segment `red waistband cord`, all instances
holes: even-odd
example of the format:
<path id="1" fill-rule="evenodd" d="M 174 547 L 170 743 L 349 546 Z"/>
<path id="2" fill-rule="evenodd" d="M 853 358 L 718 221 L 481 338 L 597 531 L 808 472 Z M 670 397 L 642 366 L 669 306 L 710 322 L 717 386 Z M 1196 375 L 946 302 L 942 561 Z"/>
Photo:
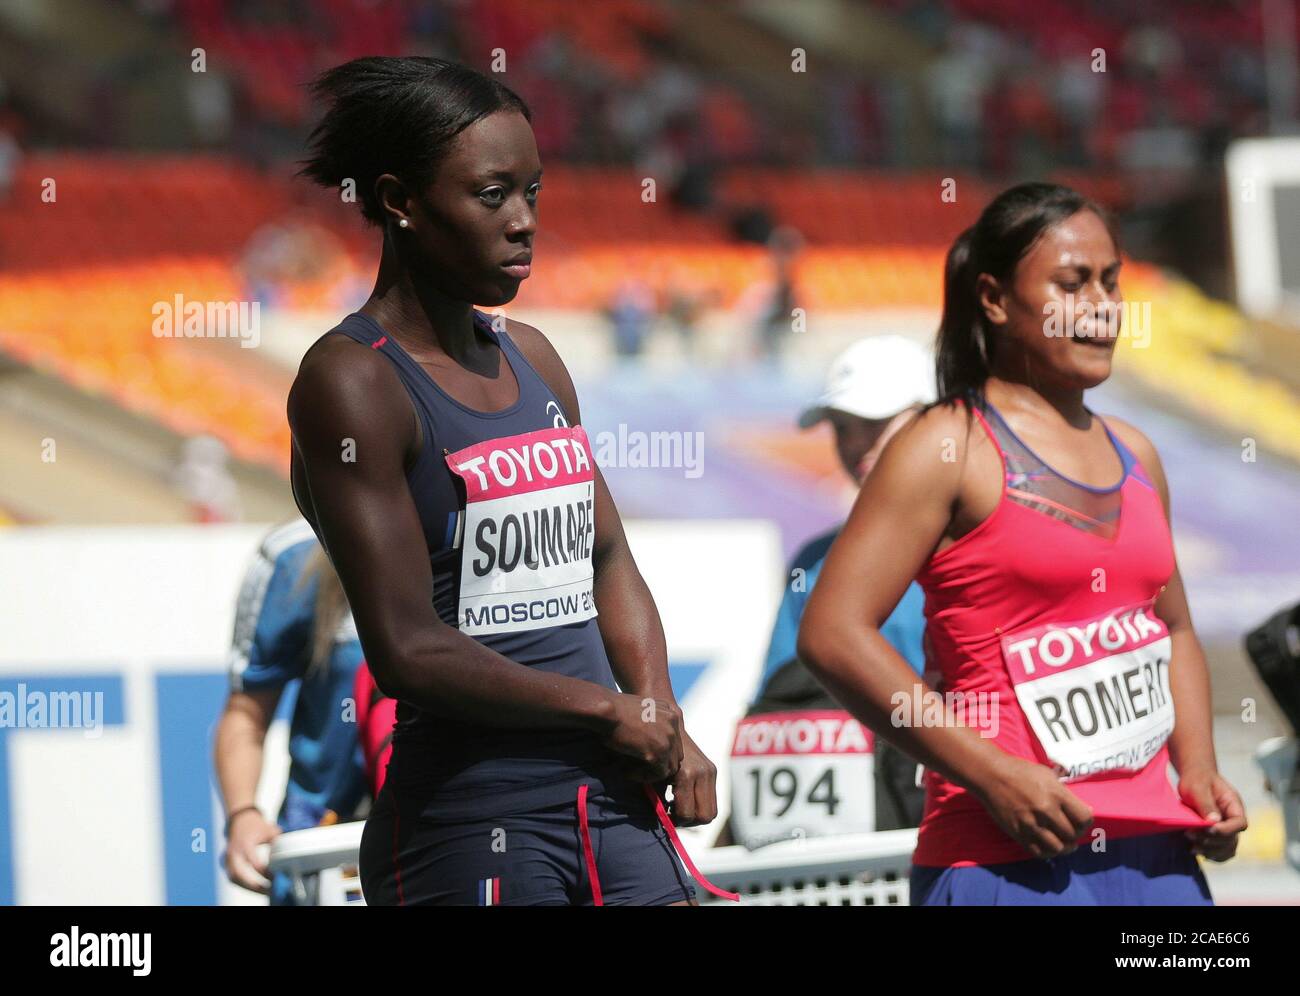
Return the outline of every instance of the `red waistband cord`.
<path id="1" fill-rule="evenodd" d="M 740 894 L 720 889 L 714 885 L 702 875 L 681 843 L 676 830 L 665 810 L 661 798 L 651 785 L 645 783 L 644 788 L 654 807 L 656 815 L 670 838 L 677 853 L 694 879 L 714 896 L 722 899 L 739 902 Z"/>
<path id="2" fill-rule="evenodd" d="M 596 864 L 590 837 L 587 808 L 588 786 L 584 784 L 579 787 L 577 802 L 580 832 L 587 872 L 590 880 L 593 900 L 595 906 L 603 906 L 603 900 L 598 878 Z"/>

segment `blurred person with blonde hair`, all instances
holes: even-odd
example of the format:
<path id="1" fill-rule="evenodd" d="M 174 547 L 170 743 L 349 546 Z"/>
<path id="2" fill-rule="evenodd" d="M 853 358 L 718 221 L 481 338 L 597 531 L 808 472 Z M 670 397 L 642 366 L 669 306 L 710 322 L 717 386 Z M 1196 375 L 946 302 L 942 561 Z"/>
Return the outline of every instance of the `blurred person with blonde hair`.
<path id="1" fill-rule="evenodd" d="M 240 589 L 229 666 L 231 690 L 217 728 L 214 757 L 218 782 L 225 802 L 226 870 L 231 881 L 249 890 L 270 894 L 272 905 L 293 905 L 288 876 L 278 875 L 268 882 L 267 861 L 258 848 L 285 832 L 350 818 L 366 795 L 366 779 L 357 736 L 353 684 L 363 655 L 353 619 L 339 579 L 306 520 L 298 519 L 273 529 L 264 539 Z M 263 766 L 265 736 L 285 692 L 295 682 L 289 743 L 290 769 L 284 800 L 274 823 L 260 810 L 254 801 Z"/>

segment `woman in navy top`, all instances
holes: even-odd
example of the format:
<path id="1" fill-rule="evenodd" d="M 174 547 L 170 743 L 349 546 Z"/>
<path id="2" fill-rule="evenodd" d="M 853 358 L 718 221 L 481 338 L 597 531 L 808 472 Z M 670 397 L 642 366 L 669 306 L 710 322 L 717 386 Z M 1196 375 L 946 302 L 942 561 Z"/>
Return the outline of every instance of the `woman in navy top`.
<path id="1" fill-rule="evenodd" d="M 320 184 L 354 192 L 365 218 L 383 231 L 376 287 L 364 305 L 314 344 L 303 361 L 289 398 L 294 496 L 339 570 L 375 681 L 399 702 L 389 774 L 366 827 L 360 856 L 364 893 L 371 904 L 692 904 L 662 798 L 669 785 L 678 822 L 707 823 L 716 816 L 715 768 L 687 735 L 669 683 L 663 629 L 588 443 L 571 379 L 554 348 L 536 328 L 474 310 L 509 303 L 530 271 L 542 171 L 525 103 L 504 85 L 467 68 L 433 58 L 364 58 L 330 69 L 314 85 L 325 106 L 303 173 Z"/>

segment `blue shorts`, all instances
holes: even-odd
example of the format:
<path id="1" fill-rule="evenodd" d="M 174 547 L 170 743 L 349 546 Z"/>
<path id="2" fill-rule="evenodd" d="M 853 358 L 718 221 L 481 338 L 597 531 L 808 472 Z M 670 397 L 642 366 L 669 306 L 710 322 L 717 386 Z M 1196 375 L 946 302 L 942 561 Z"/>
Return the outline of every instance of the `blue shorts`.
<path id="1" fill-rule="evenodd" d="M 627 783 L 594 790 L 586 799 L 588 851 L 580 823 L 578 797 L 516 814 L 459 819 L 437 819 L 435 807 L 402 807 L 387 784 L 380 792 L 364 829 L 360 853 L 360 872 L 364 896 L 368 905 L 594 905 L 593 883 L 587 869 L 588 852 L 597 869 L 596 882 L 604 905 L 665 905 L 695 898 L 693 885 L 639 783 Z"/>
<path id="2" fill-rule="evenodd" d="M 952 867 L 912 866 L 910 881 L 910 903 L 915 906 L 966 905 L 1072 905 L 1097 906 L 1150 905 L 1208 906 L 1213 904 L 1205 877 L 1182 831 L 1116 839 L 1109 842 L 1106 852 L 1095 852 L 1085 844 L 1069 854 L 1050 860 L 1034 860 L 982 866 Z"/>

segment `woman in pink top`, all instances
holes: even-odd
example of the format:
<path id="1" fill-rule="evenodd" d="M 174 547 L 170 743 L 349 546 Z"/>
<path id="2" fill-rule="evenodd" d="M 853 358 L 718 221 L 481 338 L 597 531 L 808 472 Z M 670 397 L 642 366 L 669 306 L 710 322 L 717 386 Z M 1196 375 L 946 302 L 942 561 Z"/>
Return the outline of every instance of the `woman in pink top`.
<path id="1" fill-rule="evenodd" d="M 926 765 L 926 808 L 913 861 L 913 904 L 1206 904 L 1211 899 L 1194 854 L 1221 861 L 1231 857 L 1246 820 L 1240 797 L 1218 772 L 1212 739 L 1208 673 L 1177 570 L 1168 522 L 1168 492 L 1159 458 L 1144 434 L 1118 419 L 1097 417 L 1084 403 L 1084 392 L 1109 377 L 1120 309 L 1120 254 L 1100 208 L 1066 187 L 1036 183 L 1014 187 L 995 199 L 949 251 L 937 363 L 939 400 L 891 442 L 863 490 L 809 600 L 799 634 L 799 655 L 853 715 Z M 931 657 L 925 685 L 878 632 L 913 577 L 924 587 Z"/>

